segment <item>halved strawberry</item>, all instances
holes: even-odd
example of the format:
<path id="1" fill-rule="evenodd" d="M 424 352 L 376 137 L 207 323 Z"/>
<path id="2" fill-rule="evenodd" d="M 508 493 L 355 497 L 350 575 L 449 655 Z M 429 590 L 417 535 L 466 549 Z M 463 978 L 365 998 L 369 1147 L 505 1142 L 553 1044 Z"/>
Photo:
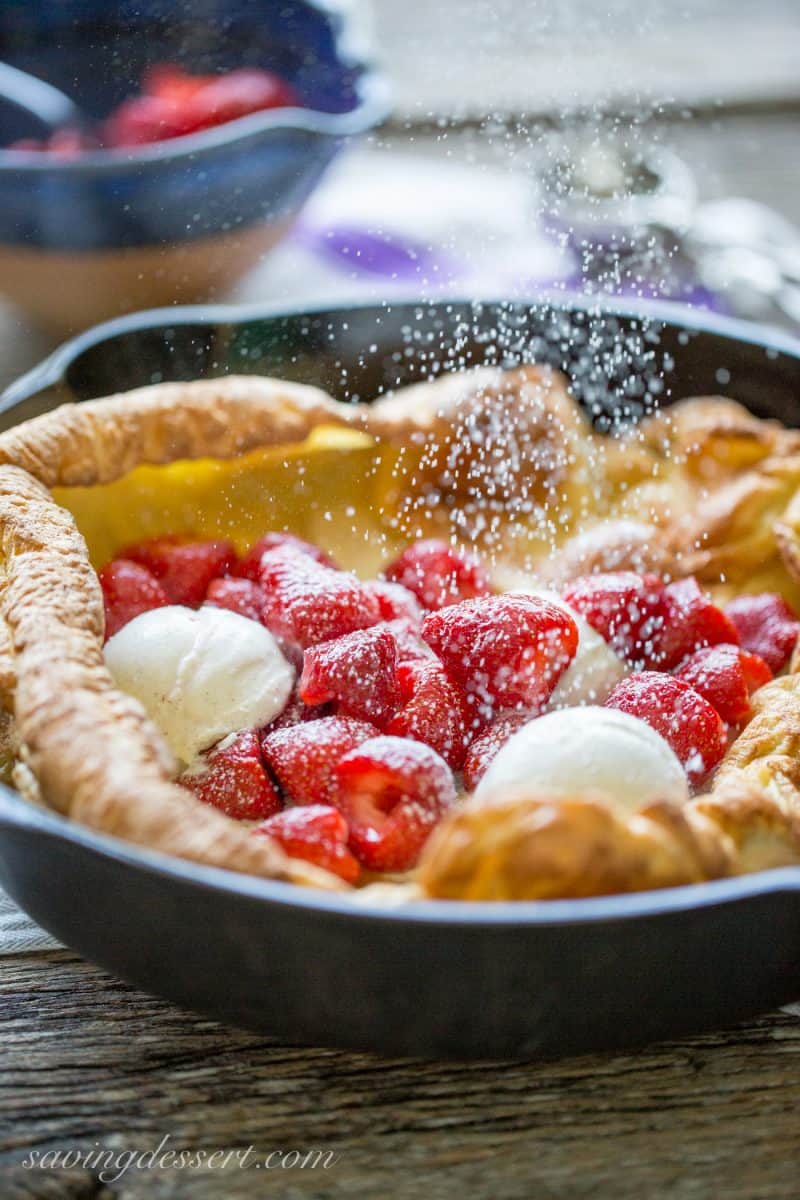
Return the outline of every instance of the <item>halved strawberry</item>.
<path id="1" fill-rule="evenodd" d="M 386 728 L 387 733 L 421 742 L 433 748 L 455 771 L 461 767 L 467 747 L 480 727 L 480 720 L 462 687 L 449 677 L 437 659 L 406 661 L 398 666 L 397 674 L 403 706 L 389 722 Z"/>
<path id="2" fill-rule="evenodd" d="M 257 584 L 260 580 L 261 559 L 267 551 L 277 548 L 287 546 L 306 554 L 317 562 L 335 568 L 336 565 L 330 557 L 317 546 L 291 533 L 272 532 L 265 535 L 254 544 L 233 568 L 231 573 L 235 576 L 249 579 Z"/>
<path id="3" fill-rule="evenodd" d="M 493 759 L 505 744 L 523 725 L 528 723 L 536 715 L 524 712 L 511 712 L 499 716 L 470 744 L 463 765 L 463 775 L 464 785 L 467 791 L 474 791 Z"/>
<path id="4" fill-rule="evenodd" d="M 413 661 L 436 661 L 434 653 L 421 637 L 419 626 L 407 619 L 401 617 L 390 621 L 382 622 L 372 628 L 388 630 L 394 638 L 397 650 L 397 657 L 398 663 Z"/>
<path id="5" fill-rule="evenodd" d="M 465 601 L 429 614 L 423 623 L 422 634 L 444 665 L 448 673 L 477 701 L 481 717 L 489 720 L 498 709 L 519 707 L 533 711 L 545 703 L 575 654 L 578 642 L 578 629 L 572 617 L 563 609 L 540 597 L 522 594 L 508 594 Z"/>
<path id="6" fill-rule="evenodd" d="M 742 646 L 747 650 L 761 657 L 775 674 L 781 671 L 786 665 L 791 657 L 800 632 L 800 623 L 793 609 L 780 595 L 773 593 L 763 593 L 755 595 L 741 595 L 726 605 L 725 612 L 737 629 Z"/>
<path id="7" fill-rule="evenodd" d="M 206 603 L 229 610 L 256 621 L 260 621 L 264 598 L 260 587 L 247 578 L 215 578 L 209 585 L 206 596 Z"/>
<path id="8" fill-rule="evenodd" d="M 305 649 L 302 673 L 299 684 L 299 695 L 305 704 L 313 705 L 334 701 L 338 714 L 372 722 L 382 729 L 399 706 L 399 693 L 396 676 L 397 650 L 395 639 L 385 626 L 376 626 L 370 629 L 362 630 Z"/>
<path id="9" fill-rule="evenodd" d="M 719 763 L 727 747 L 726 728 L 717 710 L 687 682 L 657 671 L 645 671 L 629 675 L 616 686 L 605 702 L 606 707 L 626 712 L 645 721 L 668 742 L 683 765 L 690 783 L 696 788 Z"/>
<path id="10" fill-rule="evenodd" d="M 105 615 L 105 634 L 106 640 L 114 635 L 133 618 L 149 610 L 168 605 L 169 599 L 155 577 L 145 568 L 134 562 L 119 557 L 106 565 L 98 574 L 103 596 Z"/>
<path id="11" fill-rule="evenodd" d="M 377 600 L 382 620 L 388 622 L 399 618 L 419 627 L 424 616 L 424 611 L 415 595 L 401 584 L 382 580 L 372 580 L 365 583 L 365 587 Z"/>
<path id="12" fill-rule="evenodd" d="M 351 884 L 356 883 L 360 873 L 359 863 L 348 848 L 349 827 L 345 818 L 338 809 L 327 805 L 310 804 L 286 809 L 269 818 L 253 830 L 254 834 L 266 835 L 276 840 L 290 857 L 302 859 L 333 873 Z"/>
<path id="13" fill-rule="evenodd" d="M 655 652 L 655 639 L 660 636 L 666 617 L 665 584 L 656 575 L 623 571 L 595 574 L 574 579 L 564 588 L 564 598 L 612 648 L 618 655 L 635 668 L 652 665 Z"/>
<path id="14" fill-rule="evenodd" d="M 334 802 L 347 817 L 350 828 L 350 847 L 358 860 L 373 871 L 400 871 L 413 867 L 430 832 L 442 816 L 456 802 L 456 791 L 451 771 L 443 759 L 427 746 L 402 738 L 384 736 L 370 739 L 342 758 L 335 769 L 337 785 Z"/>
<path id="15" fill-rule="evenodd" d="M 173 537 L 163 537 L 140 542 L 123 550 L 123 556 L 147 568 L 159 581 L 170 601 L 175 604 L 194 606 L 202 603 L 212 580 L 227 574 L 237 561 L 234 545 L 228 540 L 204 541 L 188 541 Z"/>
<path id="16" fill-rule="evenodd" d="M 189 771 L 180 777 L 179 784 L 193 792 L 199 799 L 236 819 L 258 819 L 271 816 L 281 809 L 281 801 L 264 768 L 258 738 L 254 731 L 245 731 L 225 739 L 205 755 L 202 769 Z"/>
<path id="17" fill-rule="evenodd" d="M 378 602 L 353 575 L 333 569 L 317 562 L 308 555 L 287 545 L 267 551 L 261 558 L 260 581 L 266 597 L 261 619 L 273 633 L 304 648 L 377 624 L 381 618 Z"/>
<path id="18" fill-rule="evenodd" d="M 455 550 L 445 542 L 437 539 L 422 539 L 411 544 L 385 568 L 383 574 L 388 581 L 400 584 L 415 595 L 425 609 L 434 610 L 465 600 L 490 594 L 493 590 L 488 576 L 480 562 L 472 556 Z"/>
<path id="19" fill-rule="evenodd" d="M 737 645 L 720 644 L 699 649 L 683 662 L 676 670 L 675 677 L 689 684 L 715 708 L 723 720 L 731 725 L 738 725 L 747 719 L 751 713 L 750 694 L 773 678 L 770 667 L 759 656 L 749 653 Z"/>
<path id="20" fill-rule="evenodd" d="M 739 643 L 739 635 L 732 621 L 699 586 L 694 578 L 689 577 L 669 584 L 664 588 L 664 616 L 663 625 L 654 638 L 654 650 L 651 664 L 662 670 L 671 670 L 687 656 L 702 647 L 725 643 L 735 645 Z"/>
<path id="21" fill-rule="evenodd" d="M 268 732 L 262 743 L 262 751 L 268 768 L 276 779 L 286 801 L 296 805 L 315 804 L 329 804 L 335 789 L 334 769 L 343 756 L 379 732 L 375 726 L 349 718 L 333 716 L 288 726 Z"/>

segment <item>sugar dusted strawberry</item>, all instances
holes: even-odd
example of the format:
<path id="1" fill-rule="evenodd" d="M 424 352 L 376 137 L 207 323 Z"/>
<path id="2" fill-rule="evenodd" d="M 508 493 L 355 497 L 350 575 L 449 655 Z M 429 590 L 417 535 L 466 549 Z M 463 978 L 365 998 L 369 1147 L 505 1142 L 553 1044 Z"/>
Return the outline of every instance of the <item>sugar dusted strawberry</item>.
<path id="1" fill-rule="evenodd" d="M 253 620 L 260 621 L 264 600 L 263 593 L 260 587 L 248 578 L 216 578 L 210 583 L 206 596 L 206 602 L 215 606 L 228 609 Z"/>
<path id="2" fill-rule="evenodd" d="M 269 732 L 263 739 L 262 751 L 268 768 L 277 781 L 285 800 L 292 804 L 329 804 L 335 787 L 333 770 L 343 756 L 379 732 L 375 726 L 349 718 L 334 716 L 293 725 Z"/>
<path id="3" fill-rule="evenodd" d="M 171 603 L 190 606 L 196 606 L 202 603 L 212 580 L 228 573 L 237 561 L 234 545 L 228 540 L 204 541 L 188 541 L 173 537 L 163 537 L 141 542 L 127 548 L 122 555 L 147 568 L 160 582 Z"/>
<path id="4" fill-rule="evenodd" d="M 622 571 L 584 576 L 570 582 L 564 590 L 564 598 L 612 648 L 622 658 L 630 665 L 637 668 L 653 665 L 655 640 L 660 634 L 666 618 L 665 585 L 656 575 Z"/>
<path id="5" fill-rule="evenodd" d="M 108 563 L 98 574 L 103 596 L 105 615 L 105 639 L 110 638 L 135 617 L 149 610 L 168 605 L 169 600 L 160 584 L 148 570 L 137 563 L 121 558 Z"/>
<path id="6" fill-rule="evenodd" d="M 716 709 L 687 682 L 661 672 L 645 671 L 632 674 L 618 684 L 606 700 L 606 707 L 617 709 L 644 720 L 667 741 L 683 765 L 690 783 L 696 788 L 719 763 L 727 747 L 726 727 Z"/>
<path id="7" fill-rule="evenodd" d="M 283 546 L 266 552 L 261 558 L 260 581 L 266 597 L 261 620 L 276 634 L 304 648 L 377 624 L 380 620 L 379 603 L 353 575 L 330 568 L 292 547 Z"/>
<path id="8" fill-rule="evenodd" d="M 535 710 L 545 703 L 576 652 L 578 641 L 577 626 L 569 613 L 540 597 L 521 594 L 508 594 L 465 601 L 429 614 L 423 623 L 422 634 L 444 665 L 449 675 L 477 701 L 482 716 L 487 720 L 500 709 L 518 707 Z"/>
<path id="9" fill-rule="evenodd" d="M 773 593 L 764 593 L 756 595 L 741 595 L 726 605 L 725 612 L 736 627 L 742 646 L 747 650 L 761 657 L 775 674 L 780 671 L 789 663 L 800 632 L 800 622 L 792 608 L 780 595 Z"/>
<path id="10" fill-rule="evenodd" d="M 350 828 L 350 849 L 367 868 L 380 871 L 402 871 L 413 867 L 430 832 L 441 817 L 457 800 L 452 773 L 444 760 L 429 747 L 403 738 L 384 736 L 370 739 L 342 758 L 335 769 L 337 784 L 335 802 L 347 818 Z"/>
<path id="11" fill-rule="evenodd" d="M 460 768 L 468 746 L 480 727 L 479 717 L 462 687 L 449 677 L 438 660 L 405 661 L 399 665 L 397 673 L 403 706 L 386 726 L 388 734 L 412 739 L 430 746 L 456 771 Z"/>
<path id="12" fill-rule="evenodd" d="M 254 544 L 233 568 L 232 574 L 238 577 L 249 579 L 257 584 L 260 579 L 261 558 L 267 551 L 287 546 L 306 554 L 317 562 L 332 567 L 337 566 L 330 557 L 317 546 L 293 534 L 285 532 L 272 532 L 265 535 Z"/>
<path id="13" fill-rule="evenodd" d="M 464 600 L 489 595 L 492 589 L 488 576 L 480 562 L 472 556 L 455 550 L 445 542 L 437 539 L 424 539 L 411 544 L 384 569 L 384 576 L 388 581 L 400 584 L 415 595 L 424 609 L 435 610 Z"/>
<path id="14" fill-rule="evenodd" d="M 721 644 L 699 649 L 683 662 L 675 672 L 675 676 L 689 684 L 715 708 L 723 720 L 731 725 L 741 724 L 749 717 L 751 710 L 750 697 L 752 692 L 772 679 L 772 672 L 764 660 L 737 645 Z"/>
<path id="15" fill-rule="evenodd" d="M 263 737 L 277 730 L 291 727 L 305 722 L 317 720 L 334 715 L 332 706 L 327 704 L 310 706 L 305 704 L 295 691 L 282 712 L 265 728 L 261 732 Z M 302 661 L 299 668 L 302 669 Z"/>
<path id="16" fill-rule="evenodd" d="M 740 639 L 734 624 L 700 587 L 695 579 L 690 577 L 668 584 L 664 590 L 664 622 L 654 638 L 654 649 L 651 664 L 662 670 L 671 670 L 687 656 L 702 647 L 725 643 L 737 645 Z"/>
<path id="17" fill-rule="evenodd" d="M 298 694 L 304 703 L 311 705 L 334 701 L 338 714 L 372 722 L 382 729 L 400 704 L 396 674 L 397 664 L 397 646 L 393 635 L 386 627 L 376 626 L 366 630 L 358 630 L 345 636 L 310 647 L 305 652 Z"/>
<path id="18" fill-rule="evenodd" d="M 194 793 L 199 799 L 236 819 L 256 820 L 271 816 L 279 811 L 281 802 L 276 790 L 265 771 L 257 735 L 252 731 L 245 731 L 225 739 L 205 755 L 202 765 L 180 777 L 180 784 Z"/>
<path id="19" fill-rule="evenodd" d="M 349 826 L 343 814 L 337 809 L 327 805 L 310 804 L 286 809 L 267 819 L 252 832 L 257 835 L 266 835 L 276 840 L 290 857 L 302 859 L 337 875 L 350 884 L 356 883 L 360 873 L 359 863 L 348 848 Z"/>
<path id="20" fill-rule="evenodd" d="M 383 622 L 374 628 L 388 630 L 394 638 L 396 644 L 398 662 L 417 661 L 435 661 L 435 656 L 429 646 L 422 640 L 418 626 L 405 618 L 397 618 L 391 621 Z"/>
<path id="21" fill-rule="evenodd" d="M 377 600 L 381 617 L 385 621 L 392 621 L 396 619 L 405 619 L 408 623 L 420 627 L 424 615 L 424 611 L 415 595 L 401 584 L 382 580 L 368 581 L 364 586 Z"/>
<path id="22" fill-rule="evenodd" d="M 532 714 L 523 712 L 510 712 L 497 717 L 470 745 L 463 763 L 463 775 L 464 785 L 467 791 L 473 791 L 499 751 L 517 730 L 532 719 Z"/>

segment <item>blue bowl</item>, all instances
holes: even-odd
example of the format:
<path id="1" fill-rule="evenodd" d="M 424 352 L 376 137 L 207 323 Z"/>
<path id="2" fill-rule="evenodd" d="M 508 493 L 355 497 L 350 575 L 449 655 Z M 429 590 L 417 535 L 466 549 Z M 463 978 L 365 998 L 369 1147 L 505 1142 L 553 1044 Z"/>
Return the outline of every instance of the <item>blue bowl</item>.
<path id="1" fill-rule="evenodd" d="M 155 0 L 41 0 L 5 0 L 0 9 L 0 58 L 43 78 L 72 95 L 87 114 L 100 119 L 136 89 L 148 64 L 171 61 L 198 72 L 224 71 L 241 66 L 264 66 L 291 82 L 303 106 L 257 113 L 203 132 L 141 148 L 91 152 L 66 162 L 29 151 L 0 149 L 0 288 L 38 319 L 62 332 L 144 306 L 218 297 L 285 233 L 343 141 L 374 126 L 387 112 L 386 86 L 360 55 L 356 19 L 332 0 L 196 0 L 192 4 Z M 0 145 L 40 132 L 22 112 L 0 102 Z"/>

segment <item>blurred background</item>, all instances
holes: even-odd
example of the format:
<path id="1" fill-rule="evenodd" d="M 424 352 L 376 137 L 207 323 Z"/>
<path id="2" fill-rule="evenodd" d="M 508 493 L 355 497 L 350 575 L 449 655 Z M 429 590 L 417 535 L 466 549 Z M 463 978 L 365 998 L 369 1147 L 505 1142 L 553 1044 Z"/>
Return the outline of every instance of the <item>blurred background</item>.
<path id="1" fill-rule="evenodd" d="M 153 304 L 236 301 L 290 306 L 435 294 L 534 296 L 544 291 L 667 299 L 800 330 L 800 4 L 795 0 L 610 0 L 423 0 L 311 3 L 142 0 L 138 3 L 6 1 L 0 11 L 0 57 L 57 85 L 91 116 L 87 145 L 48 154 L 30 144 L 43 136 L 13 104 L 0 104 L 0 151 L 0 372 L 5 383 L 63 337 L 94 320 Z M 168 62 L 196 74 L 267 68 L 295 89 L 291 102 L 147 145 L 94 144 L 99 123 L 142 89 L 148 66 Z"/>

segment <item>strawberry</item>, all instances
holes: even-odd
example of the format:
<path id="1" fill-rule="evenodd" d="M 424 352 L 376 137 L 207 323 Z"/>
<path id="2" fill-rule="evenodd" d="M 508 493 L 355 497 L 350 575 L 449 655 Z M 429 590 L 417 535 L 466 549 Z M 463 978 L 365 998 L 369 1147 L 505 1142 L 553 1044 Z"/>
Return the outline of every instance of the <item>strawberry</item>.
<path id="1" fill-rule="evenodd" d="M 723 720 L 731 725 L 742 724 L 751 713 L 750 694 L 773 678 L 772 671 L 763 659 L 742 649 L 738 645 L 720 644 L 699 649 L 683 662 L 675 672 L 675 677 L 689 684 L 715 708 Z"/>
<path id="2" fill-rule="evenodd" d="M 202 603 L 212 580 L 228 573 L 237 560 L 233 544 L 226 540 L 197 542 L 183 541 L 175 537 L 163 537 L 141 542 L 129 547 L 123 552 L 123 556 L 147 568 L 159 581 L 171 603 L 196 607 Z"/>
<path id="3" fill-rule="evenodd" d="M 377 601 L 354 576 L 323 565 L 293 547 L 282 546 L 266 552 L 261 558 L 260 581 L 266 597 L 261 619 L 273 633 L 305 648 L 376 624 L 381 619 Z"/>
<path id="4" fill-rule="evenodd" d="M 653 665 L 655 641 L 663 627 L 666 616 L 664 583 L 655 575 L 622 571 L 610 573 L 599 573 L 575 579 L 564 588 L 564 598 L 612 648 L 622 658 L 630 665 L 636 668 Z"/>
<path id="5" fill-rule="evenodd" d="M 258 585 L 245 578 L 218 578 L 211 581 L 206 594 L 206 603 L 229 610 L 256 621 L 260 621 L 264 601 L 263 592 Z"/>
<path id="6" fill-rule="evenodd" d="M 294 805 L 317 804 L 329 804 L 335 788 L 334 769 L 344 755 L 379 732 L 374 726 L 349 718 L 333 716 L 284 727 L 268 732 L 262 743 L 262 751 L 268 768 L 276 779 L 286 801 Z"/>
<path id="7" fill-rule="evenodd" d="M 539 597 L 521 594 L 507 594 L 464 601 L 429 614 L 423 623 L 422 635 L 443 663 L 448 674 L 477 701 L 482 718 L 489 719 L 498 709 L 519 707 L 535 711 L 545 703 L 575 654 L 578 642 L 578 629 L 572 617 L 564 610 Z"/>
<path id="8" fill-rule="evenodd" d="M 701 589 L 694 578 L 689 577 L 669 584 L 664 589 L 664 623 L 654 638 L 654 651 L 652 665 L 664 670 L 671 670 L 687 656 L 699 648 L 723 643 L 737 645 L 740 639 L 733 622 Z"/>
<path id="9" fill-rule="evenodd" d="M 249 579 L 257 584 L 260 580 L 261 559 L 267 551 L 284 546 L 288 546 L 308 555 L 319 563 L 335 568 L 336 565 L 329 556 L 315 545 L 290 533 L 273 532 L 265 535 L 253 545 L 234 567 L 231 573 L 235 576 Z"/>
<path id="10" fill-rule="evenodd" d="M 492 590 L 488 576 L 479 561 L 470 555 L 453 550 L 446 542 L 436 539 L 422 539 L 411 544 L 384 569 L 385 580 L 399 584 L 414 594 L 424 609 L 435 610 L 464 600 L 489 595 Z"/>
<path id="11" fill-rule="evenodd" d="M 499 751 L 518 729 L 531 720 L 536 714 L 521 712 L 511 712 L 499 716 L 476 738 L 470 743 L 463 765 L 463 775 L 464 785 L 467 791 L 474 791 L 491 762 Z"/>
<path id="12" fill-rule="evenodd" d="M 202 801 L 222 811 L 232 818 L 253 820 L 271 816 L 280 810 L 281 801 L 264 768 L 258 738 L 254 731 L 245 731 L 226 738 L 204 756 L 203 769 L 198 771 L 193 770 L 181 776 L 179 781 L 182 786 L 190 790 Z"/>
<path id="13" fill-rule="evenodd" d="M 338 714 L 372 722 L 382 729 L 399 706 L 399 694 L 396 676 L 397 646 L 391 632 L 385 627 L 378 626 L 365 630 L 358 630 L 345 636 L 305 649 L 302 673 L 299 685 L 299 695 L 305 704 L 313 705 L 334 701 Z"/>
<path id="14" fill-rule="evenodd" d="M 352 885 L 357 882 L 360 871 L 359 863 L 348 849 L 349 828 L 346 820 L 339 810 L 328 805 L 311 804 L 284 810 L 270 817 L 253 830 L 254 834 L 266 835 L 276 840 L 290 857 L 302 859 L 333 873 Z"/>
<path id="15" fill-rule="evenodd" d="M 742 646 L 747 650 L 761 657 L 775 674 L 781 671 L 789 662 L 800 632 L 800 622 L 792 608 L 780 595 L 773 593 L 765 593 L 757 595 L 741 595 L 726 605 L 725 612 L 737 629 Z"/>
<path id="16" fill-rule="evenodd" d="M 262 731 L 262 738 L 277 730 L 291 727 L 307 721 L 317 720 L 332 715 L 332 705 L 322 705 L 308 706 L 300 698 L 295 689 L 295 692 L 279 715 L 266 727 Z"/>
<path id="17" fill-rule="evenodd" d="M 401 584 L 380 580 L 366 582 L 364 586 L 377 600 L 382 620 L 389 622 L 402 619 L 419 628 L 425 613 L 415 595 Z"/>
<path id="18" fill-rule="evenodd" d="M 644 671 L 628 676 L 616 686 L 605 702 L 606 707 L 626 712 L 645 721 L 668 742 L 685 769 L 690 783 L 695 787 L 719 764 L 727 747 L 726 729 L 719 714 L 705 698 L 685 681 L 660 672 Z"/>
<path id="19" fill-rule="evenodd" d="M 391 735 L 408 738 L 430 745 L 455 771 L 461 767 L 467 747 L 480 725 L 479 719 L 463 689 L 450 678 L 436 659 L 425 661 L 404 661 L 398 668 L 398 681 L 404 705 L 387 725 L 386 730 Z"/>
<path id="20" fill-rule="evenodd" d="M 397 650 L 397 658 L 399 663 L 411 661 L 436 661 L 433 652 L 421 638 L 418 626 L 405 618 L 400 617 L 390 621 L 382 622 L 373 628 L 388 630 L 394 638 Z"/>
<path id="21" fill-rule="evenodd" d="M 134 617 L 152 609 L 168 605 L 169 600 L 160 584 L 148 570 L 136 563 L 119 557 L 106 565 L 98 574 L 103 596 L 105 615 L 105 634 L 106 640 L 115 634 Z"/>
<path id="22" fill-rule="evenodd" d="M 429 747 L 403 738 L 380 736 L 366 741 L 341 759 L 334 771 L 337 784 L 334 801 L 347 818 L 350 826 L 350 848 L 364 866 L 377 871 L 402 871 L 413 867 L 430 832 L 441 817 L 456 801 L 456 791 L 451 771 L 444 760 Z"/>

